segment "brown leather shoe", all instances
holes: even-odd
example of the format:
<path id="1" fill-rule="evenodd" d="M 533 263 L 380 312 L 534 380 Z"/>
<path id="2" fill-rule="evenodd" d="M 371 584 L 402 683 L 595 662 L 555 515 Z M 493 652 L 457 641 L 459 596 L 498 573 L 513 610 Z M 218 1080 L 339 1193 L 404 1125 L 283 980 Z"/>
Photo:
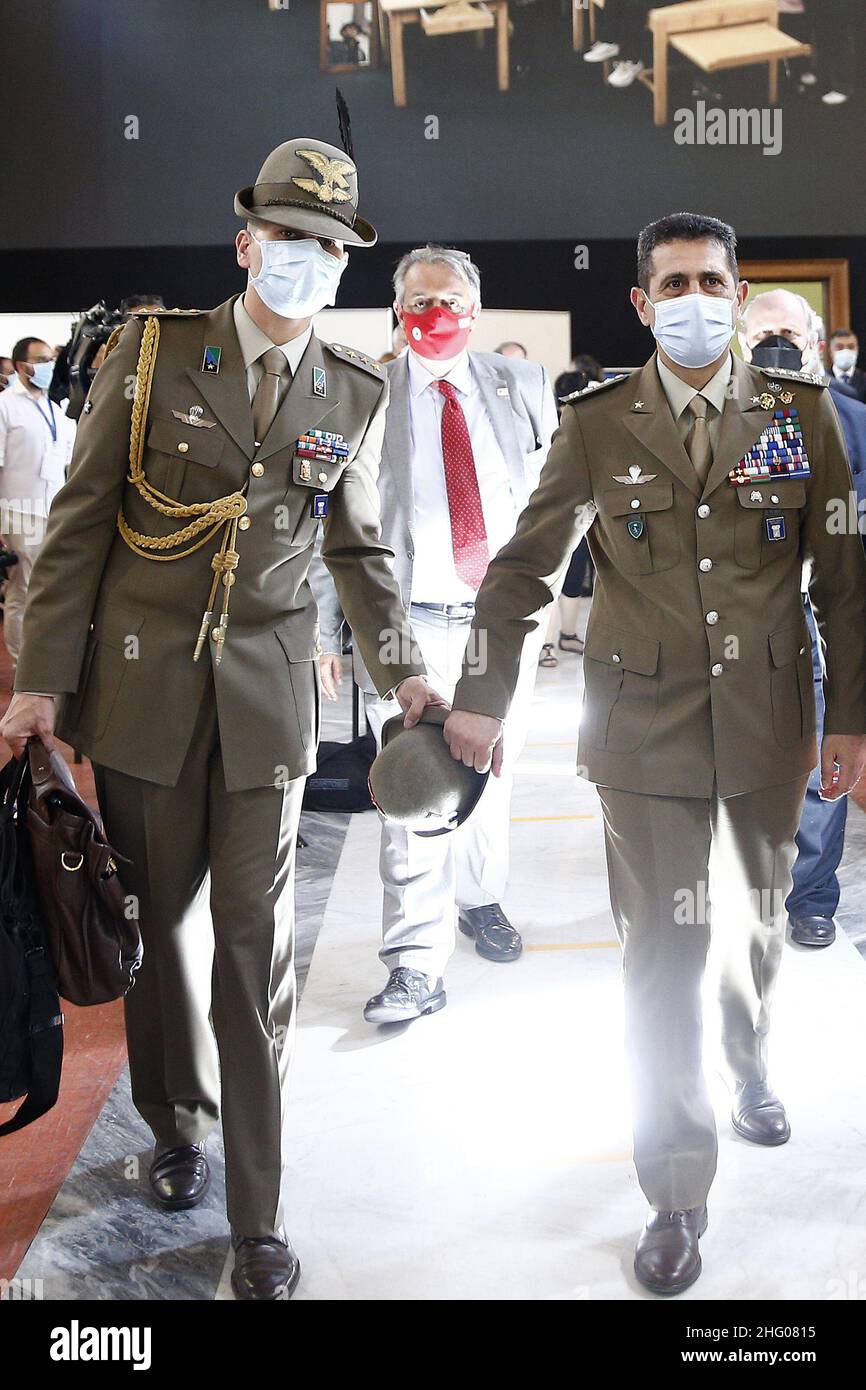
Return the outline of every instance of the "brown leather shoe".
<path id="1" fill-rule="evenodd" d="M 288 1300 L 292 1295 L 300 1278 L 300 1263 L 290 1243 L 281 1241 L 278 1237 L 241 1237 L 233 1234 L 232 1243 L 235 1253 L 235 1263 L 231 1277 L 231 1284 L 237 1298 L 243 1300 Z"/>
<path id="2" fill-rule="evenodd" d="M 707 1209 L 705 1205 L 694 1209 L 670 1211 L 657 1211 L 651 1208 L 636 1248 L 634 1267 L 636 1276 L 643 1285 L 657 1294 L 674 1295 L 683 1291 L 697 1280 L 702 1268 L 699 1246 L 699 1238 L 707 1228 Z"/>
<path id="3" fill-rule="evenodd" d="M 783 1104 L 772 1091 L 766 1081 L 737 1082 L 732 1112 L 732 1121 L 734 1129 L 745 1138 L 757 1144 L 772 1146 L 784 1144 L 790 1137 L 791 1131 Z"/>
<path id="4" fill-rule="evenodd" d="M 181 1210 L 193 1207 L 201 1201 L 208 1189 L 210 1182 L 210 1171 L 205 1152 L 204 1142 L 198 1144 L 173 1147 L 157 1144 L 149 1174 L 151 1190 L 158 1203 L 166 1210 Z"/>

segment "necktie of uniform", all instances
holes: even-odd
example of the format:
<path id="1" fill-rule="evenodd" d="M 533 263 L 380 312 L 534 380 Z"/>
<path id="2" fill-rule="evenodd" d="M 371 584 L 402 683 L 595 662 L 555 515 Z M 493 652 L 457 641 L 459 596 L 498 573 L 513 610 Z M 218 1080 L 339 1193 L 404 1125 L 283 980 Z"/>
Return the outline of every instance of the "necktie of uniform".
<path id="1" fill-rule="evenodd" d="M 474 458 L 468 426 L 454 386 L 449 382 L 440 379 L 437 385 L 444 398 L 441 426 L 443 457 L 451 526 L 454 560 L 457 573 L 472 589 L 477 590 L 483 581 L 489 562 L 487 537 Z"/>
<path id="2" fill-rule="evenodd" d="M 689 403 L 688 408 L 694 418 L 686 440 L 686 449 L 700 482 L 705 483 L 713 460 L 713 456 L 707 421 L 708 400 L 698 393 Z"/>
<path id="3" fill-rule="evenodd" d="M 264 370 L 252 402 L 253 427 L 256 445 L 263 443 L 279 407 L 285 377 L 289 374 L 287 359 L 281 349 L 274 347 L 264 352 L 258 360 L 262 363 Z"/>

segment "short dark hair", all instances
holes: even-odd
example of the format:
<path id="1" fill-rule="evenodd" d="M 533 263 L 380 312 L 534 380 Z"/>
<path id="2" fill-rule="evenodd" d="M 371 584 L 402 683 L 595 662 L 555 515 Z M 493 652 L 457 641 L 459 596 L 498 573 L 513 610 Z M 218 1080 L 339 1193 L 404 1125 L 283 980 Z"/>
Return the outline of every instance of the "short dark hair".
<path id="1" fill-rule="evenodd" d="M 834 330 L 830 336 L 830 342 L 840 337 L 857 336 L 853 329 L 845 327 L 841 327 Z"/>
<path id="2" fill-rule="evenodd" d="M 46 341 L 34 336 L 28 336 L 20 339 L 14 344 L 11 355 L 13 366 L 20 362 L 26 362 L 29 351 L 32 344 Z"/>
<path id="3" fill-rule="evenodd" d="M 711 239 L 717 242 L 724 250 L 728 265 L 735 281 L 739 281 L 739 272 L 736 255 L 737 238 L 732 226 L 716 218 L 699 214 L 681 212 L 669 215 L 650 224 L 641 230 L 637 244 L 637 281 L 643 292 L 648 292 L 652 269 L 651 263 L 653 251 L 657 246 L 678 240 L 693 241 Z"/>

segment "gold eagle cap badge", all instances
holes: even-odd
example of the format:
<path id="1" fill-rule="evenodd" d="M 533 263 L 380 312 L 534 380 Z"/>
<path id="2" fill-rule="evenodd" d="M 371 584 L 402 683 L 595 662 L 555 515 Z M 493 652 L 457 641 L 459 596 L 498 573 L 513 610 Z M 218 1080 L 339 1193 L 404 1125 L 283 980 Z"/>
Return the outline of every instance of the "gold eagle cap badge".
<path id="1" fill-rule="evenodd" d="M 346 175 L 355 173 L 355 166 L 347 161 L 329 158 L 320 152 L 312 150 L 298 150 L 297 154 L 308 162 L 321 177 L 321 182 L 312 179 L 293 177 L 292 182 L 306 191 L 312 193 L 320 201 L 326 203 L 341 203 L 351 201 L 351 194 L 348 190 L 348 182 Z"/>

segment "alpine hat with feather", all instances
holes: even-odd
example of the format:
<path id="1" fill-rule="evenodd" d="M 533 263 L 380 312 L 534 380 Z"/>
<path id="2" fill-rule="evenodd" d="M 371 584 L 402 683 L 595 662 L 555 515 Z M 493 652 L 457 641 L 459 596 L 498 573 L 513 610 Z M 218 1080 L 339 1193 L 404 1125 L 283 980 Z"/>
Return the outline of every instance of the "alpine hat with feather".
<path id="1" fill-rule="evenodd" d="M 235 196 L 234 209 L 238 215 L 275 223 L 319 237 L 327 237 L 349 245 L 372 246 L 377 241 L 377 233 L 371 224 L 357 214 L 358 179 L 356 166 L 343 150 L 318 140 L 299 138 L 282 143 L 267 156 L 254 185 L 240 190 Z"/>

